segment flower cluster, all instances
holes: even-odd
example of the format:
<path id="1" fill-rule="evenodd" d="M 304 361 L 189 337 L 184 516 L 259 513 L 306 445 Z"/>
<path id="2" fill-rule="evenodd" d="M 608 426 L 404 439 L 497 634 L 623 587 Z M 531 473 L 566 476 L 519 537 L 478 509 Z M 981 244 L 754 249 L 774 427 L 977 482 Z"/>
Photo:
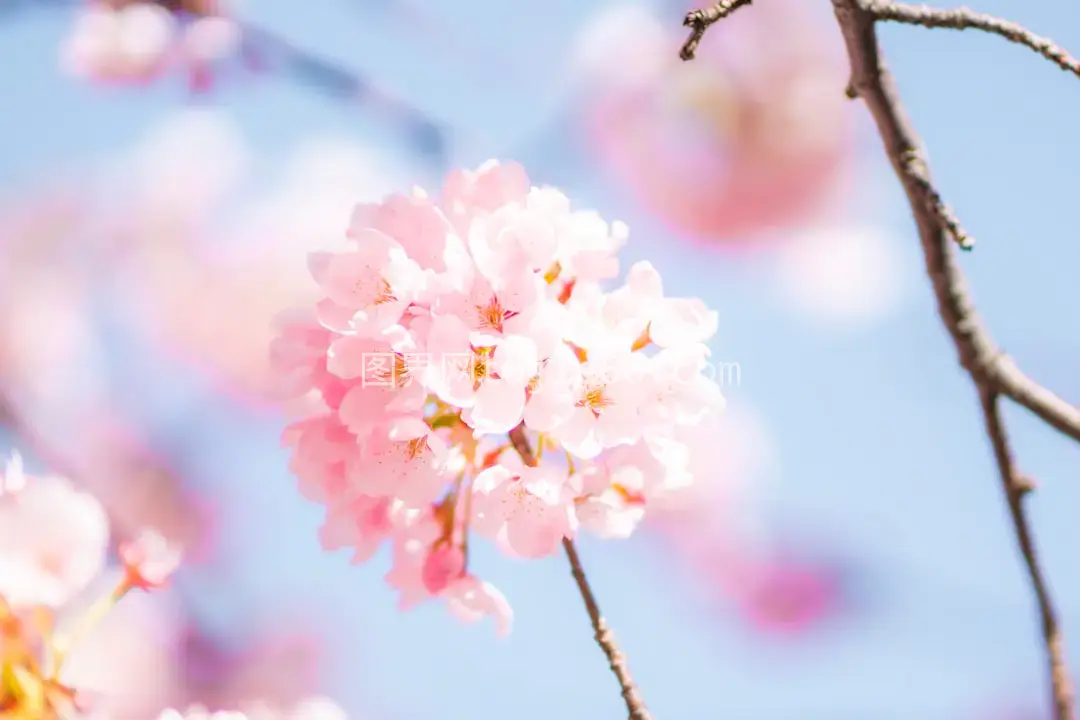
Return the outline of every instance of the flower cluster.
<path id="1" fill-rule="evenodd" d="M 648 262 L 634 264 L 621 286 L 606 292 L 602 285 L 619 274 L 617 254 L 627 237 L 626 227 L 573 207 L 558 189 L 533 187 L 521 166 L 490 161 L 477 170 L 452 172 L 437 200 L 418 189 L 355 208 L 344 251 L 310 255 L 309 268 L 324 297 L 314 308 L 281 316 L 270 357 L 301 417 L 283 434 L 303 495 L 327 506 L 320 539 L 327 550 L 351 548 L 356 563 L 367 560 L 387 541 L 394 561 L 386 581 L 399 592 L 402 609 L 437 596 L 465 621 L 493 614 L 502 633 L 509 632 L 511 612 L 504 595 L 467 569 L 468 539 L 474 533 L 493 541 L 507 556 L 537 558 L 550 555 L 582 529 L 610 539 L 630 536 L 650 505 L 692 481 L 685 433 L 724 405 L 718 385 L 707 377 L 708 341 L 716 330 L 717 317 L 700 300 L 666 297 L 658 273 Z"/>
<path id="2" fill-rule="evenodd" d="M 112 4 L 105 0 L 92 0 L 80 11 L 64 49 L 63 60 L 68 69 L 76 75 L 104 82 L 125 83 L 140 83 L 152 80 L 171 68 L 182 67 L 189 71 L 196 86 L 208 84 L 210 66 L 236 53 L 240 42 L 239 29 L 235 22 L 218 14 L 195 14 L 190 17 L 182 17 L 160 3 L 148 0 Z"/>
<path id="3" fill-rule="evenodd" d="M 104 509 L 94 497 L 77 489 L 65 478 L 27 475 L 17 454 L 8 462 L 0 481 L 0 710 L 20 718 L 66 716 L 86 710 L 85 698 L 62 681 L 66 658 L 88 628 L 102 618 L 122 597 L 135 588 L 147 590 L 163 587 L 180 561 L 179 552 L 150 530 L 121 545 L 119 551 L 123 572 L 108 593 L 88 609 L 71 631 L 64 628 L 60 613 L 104 573 L 110 526 Z"/>
<path id="4" fill-rule="evenodd" d="M 109 520 L 101 504 L 93 496 L 78 489 L 64 477 L 27 475 L 17 454 L 0 473 L 0 717 L 15 720 L 51 720 L 76 717 L 110 720 L 109 697 L 99 697 L 68 678 L 75 664 L 66 662 L 92 639 L 89 635 L 120 601 L 133 590 L 153 591 L 166 587 L 182 559 L 179 549 L 165 541 L 160 534 L 149 529 L 118 545 L 118 573 L 106 564 L 110 533 Z M 289 713 L 256 706 L 242 714 L 210 715 L 196 708 L 181 716 L 171 709 L 162 714 L 162 720 L 177 718 L 248 718 L 252 720 L 292 720 L 299 717 L 326 720 L 343 720 L 345 714 L 327 701 L 313 700 Z M 106 593 L 85 608 L 81 600 L 101 580 L 107 581 Z"/>

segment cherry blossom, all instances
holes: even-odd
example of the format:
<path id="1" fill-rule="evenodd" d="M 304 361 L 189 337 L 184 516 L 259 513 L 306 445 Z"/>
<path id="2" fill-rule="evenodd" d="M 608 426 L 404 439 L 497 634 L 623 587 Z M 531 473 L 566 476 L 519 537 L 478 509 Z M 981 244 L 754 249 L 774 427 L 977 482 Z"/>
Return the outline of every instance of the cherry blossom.
<path id="1" fill-rule="evenodd" d="M 145 589 L 156 589 L 165 587 L 171 577 L 179 566 L 181 559 L 181 551 L 175 546 L 170 544 L 162 535 L 152 530 L 146 530 L 131 541 L 122 542 L 117 550 L 126 574 L 126 582 L 133 587 Z"/>
<path id="2" fill-rule="evenodd" d="M 155 529 L 147 528 L 118 545 L 119 568 L 108 567 L 105 554 L 110 530 L 105 510 L 95 497 L 77 488 L 66 478 L 30 474 L 16 453 L 6 464 L 0 479 L 0 649 L 0 707 L 5 718 L 77 717 L 98 720 L 137 720 L 141 718 L 242 718 L 246 720 L 342 720 L 346 714 L 329 699 L 271 692 L 252 694 L 272 668 L 251 668 L 256 674 L 231 678 L 244 701 L 220 694 L 197 699 L 236 702 L 235 709 L 211 713 L 198 705 L 186 710 L 161 710 L 171 704 L 191 702 L 182 664 L 175 659 L 183 638 L 181 606 L 172 597 L 139 593 L 131 598 L 131 590 L 159 591 L 181 564 L 181 550 Z M 465 587 L 454 596 L 466 597 Z"/>
<path id="3" fill-rule="evenodd" d="M 341 226 L 350 246 L 344 253 L 313 254 L 307 265 L 322 294 L 310 305 L 284 315 L 269 349 L 288 407 L 304 412 L 282 435 L 303 495 L 327 509 L 319 539 L 326 550 L 351 549 L 354 562 L 364 562 L 389 543 L 392 566 L 385 578 L 405 610 L 437 597 L 463 622 L 493 616 L 499 634 L 510 632 L 513 610 L 500 591 L 474 574 L 467 549 L 472 540 L 487 539 L 509 557 L 541 559 L 584 530 L 605 538 L 628 538 L 656 504 L 688 488 L 694 475 L 688 443 L 698 426 L 724 409 L 719 387 L 709 377 L 709 342 L 717 328 L 717 315 L 697 299 L 668 296 L 657 270 L 647 262 L 634 265 L 621 285 L 608 292 L 603 284 L 618 276 L 617 252 L 627 242 L 628 228 L 578 208 L 557 188 L 531 186 L 523 167 L 491 160 L 477 169 L 452 172 L 438 197 L 419 189 L 358 205 Z M 526 460 L 510 448 L 524 439 L 537 451 Z"/>
<path id="4" fill-rule="evenodd" d="M 815 218 L 833 201 L 835 190 L 848 184 L 854 151 L 842 98 L 824 88 L 844 83 L 844 61 L 827 42 L 828 35 L 810 3 L 799 0 L 775 0 L 754 13 L 735 14 L 715 29 L 714 41 L 703 44 L 694 63 L 683 63 L 670 50 L 683 42 L 682 32 L 652 6 L 615 2 L 597 12 L 577 41 L 581 131 L 585 148 L 633 201 L 682 236 L 730 250 L 771 244 L 753 241 L 784 237 L 777 230 L 790 229 Z M 703 4 L 683 2 L 678 17 Z M 775 51 L 759 52 L 765 42 Z"/>
<path id="5" fill-rule="evenodd" d="M 520 467 L 516 469 L 500 464 L 482 471 L 474 478 L 471 523 L 476 532 L 496 540 L 508 553 L 524 557 L 542 557 L 555 553 L 562 539 L 573 535 L 578 522 L 574 507 L 574 488 L 567 482 L 566 471 L 555 467 Z"/>
<path id="6" fill-rule="evenodd" d="M 106 83 L 146 83 L 177 66 L 186 69 L 193 88 L 202 89 L 209 84 L 211 66 L 237 53 L 240 45 L 240 31 L 235 22 L 223 15 L 201 7 L 189 17 L 182 17 L 161 3 L 150 0 L 130 2 L 110 2 L 106 0 L 90 0 L 79 12 L 62 52 L 62 61 L 66 69 L 78 76 Z"/>
<path id="7" fill-rule="evenodd" d="M 131 588 L 126 576 L 98 601 L 79 613 L 76 623 L 63 614 L 80 611 L 78 600 L 106 571 L 106 553 L 109 537 L 109 522 L 103 506 L 93 496 L 76 488 L 67 478 L 26 474 L 17 455 L 5 468 L 0 499 L 0 673 L 6 680 L 0 687 L 0 706 L 20 717 L 50 717 L 88 709 L 88 693 L 69 685 L 63 670 L 69 654 Z"/>
<path id="8" fill-rule="evenodd" d="M 217 110 L 186 110 L 169 117 L 139 142 L 134 162 L 124 162 L 118 177 L 124 193 L 136 192 L 136 210 L 103 217 L 107 234 L 124 249 L 122 265 L 110 269 L 123 279 L 115 284 L 121 313 L 154 343 L 208 379 L 230 399 L 262 411 L 276 409 L 281 394 L 294 398 L 289 374 L 321 373 L 325 383 L 331 382 L 322 348 L 331 336 L 317 321 L 315 302 L 321 294 L 304 261 L 313 250 L 335 255 L 355 253 L 358 246 L 341 236 L 341 217 L 347 217 L 358 199 L 376 198 L 404 181 L 409 165 L 382 149 L 331 136 L 308 139 L 289 151 L 282 172 L 237 203 L 236 214 L 222 212 L 224 202 L 254 183 L 249 147 L 235 123 Z M 275 350 L 268 357 L 265 346 L 286 326 L 299 335 L 312 334 L 310 344 L 275 341 Z M 306 415 L 306 400 L 299 398 L 288 409 Z M 304 312 L 280 313 L 283 307 L 305 304 Z"/>
<path id="9" fill-rule="evenodd" d="M 8 464 L 5 477 L 11 476 L 20 487 L 13 492 L 5 479 L 6 492 L 0 500 L 0 595 L 14 608 L 40 606 L 60 608 L 88 586 L 104 568 L 109 532 L 107 515 L 96 499 L 76 489 L 68 480 L 58 477 L 26 477 L 17 461 Z"/>

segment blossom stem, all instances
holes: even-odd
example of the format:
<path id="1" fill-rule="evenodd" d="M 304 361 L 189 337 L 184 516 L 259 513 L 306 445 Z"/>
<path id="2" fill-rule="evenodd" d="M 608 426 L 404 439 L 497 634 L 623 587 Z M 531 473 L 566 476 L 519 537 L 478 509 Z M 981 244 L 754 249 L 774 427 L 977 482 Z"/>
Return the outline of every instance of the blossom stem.
<path id="1" fill-rule="evenodd" d="M 629 720 L 653 720 L 629 671 L 627 659 L 620 649 L 614 634 L 603 617 L 582 565 L 573 540 L 565 537 L 562 542 L 574 578 L 590 619 L 596 641 L 608 659 L 611 670 L 618 680 L 629 715 Z M 538 460 L 525 433 L 523 425 L 519 425 L 508 433 L 511 443 L 525 464 L 534 467 L 538 465 Z"/>
<path id="2" fill-rule="evenodd" d="M 101 598 L 89 608 L 72 631 L 65 636 L 54 640 L 52 650 L 51 679 L 58 680 L 71 650 L 92 631 L 130 590 L 132 586 L 126 577 L 105 596 Z"/>

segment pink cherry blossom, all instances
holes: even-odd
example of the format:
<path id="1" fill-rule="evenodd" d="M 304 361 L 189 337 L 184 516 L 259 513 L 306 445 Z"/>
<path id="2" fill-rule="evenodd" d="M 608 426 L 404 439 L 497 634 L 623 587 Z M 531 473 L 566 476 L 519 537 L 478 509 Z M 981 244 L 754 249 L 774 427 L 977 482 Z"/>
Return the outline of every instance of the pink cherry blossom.
<path id="1" fill-rule="evenodd" d="M 105 81 L 141 82 L 152 78 L 162 71 L 168 62 L 177 26 L 176 20 L 168 10 L 152 2 L 135 2 L 117 10 L 102 2 L 92 2 L 79 14 L 65 50 L 64 60 L 69 70 L 79 75 Z"/>
<path id="2" fill-rule="evenodd" d="M 743 615 L 755 628 L 769 632 L 796 634 L 815 626 L 824 619 L 833 615 L 842 599 L 842 588 L 837 577 L 826 567 L 780 559 L 747 565 L 730 584 Z"/>
<path id="3" fill-rule="evenodd" d="M 413 417 L 403 417 L 391 420 L 372 434 L 364 441 L 362 452 L 348 468 L 349 485 L 355 491 L 377 497 L 393 497 L 401 499 L 410 507 L 419 507 L 434 501 L 444 490 L 447 480 L 448 449 L 443 440 L 420 419 Z"/>
<path id="4" fill-rule="evenodd" d="M 50 476 L 29 478 L 22 474 L 17 463 L 10 463 L 4 474 L 20 477 L 21 488 L 0 498 L 0 595 L 11 605 L 17 607 L 44 606 L 61 607 L 88 586 L 103 571 L 109 534 L 108 519 L 100 503 L 90 495 L 77 489 L 67 479 Z"/>
<path id="5" fill-rule="evenodd" d="M 470 333 L 470 340 L 478 344 L 489 345 L 502 335 L 527 332 L 538 300 L 544 291 L 544 282 L 533 273 L 508 272 L 498 280 L 493 281 L 486 276 L 473 273 L 466 293 L 449 292 L 439 295 L 431 310 L 435 315 L 455 317 L 461 321 Z"/>
<path id="6" fill-rule="evenodd" d="M 566 470 L 555 467 L 520 467 L 516 469 L 500 464 L 482 471 L 474 479 L 472 489 L 472 527 L 478 533 L 498 542 L 499 546 L 510 554 L 528 558 L 536 558 L 550 555 L 557 551 L 563 538 L 574 536 L 578 522 L 573 503 L 575 497 L 572 486 L 568 483 Z"/>
<path id="7" fill-rule="evenodd" d="M 455 265 L 454 260 L 462 261 L 466 260 L 463 240 L 452 233 L 452 226 L 436 204 L 421 189 L 415 189 L 411 195 L 392 195 L 380 203 L 361 203 L 355 208 L 348 231 L 348 237 L 356 242 L 370 230 L 380 232 L 396 240 L 405 250 L 409 257 L 432 276 L 440 275 L 457 269 L 464 270 L 460 265 Z"/>
<path id="8" fill-rule="evenodd" d="M 642 392 L 644 396 L 639 409 L 639 417 L 646 435 L 657 433 L 664 435 L 672 425 L 692 425 L 711 411 L 722 410 L 723 400 L 718 385 L 707 375 L 709 351 L 705 345 L 695 343 L 661 350 L 649 359 L 650 367 L 644 381 Z"/>
<path id="9" fill-rule="evenodd" d="M 385 577 L 389 586 L 398 591 L 398 609 L 406 610 L 414 607 L 438 594 L 452 582 L 450 578 L 446 578 L 446 584 L 431 582 L 431 562 L 442 562 L 429 559 L 440 552 L 446 554 L 455 552 L 448 538 L 443 538 L 447 531 L 432 508 L 423 510 L 400 512 L 395 515 L 396 525 L 392 541 L 392 567 Z M 460 570 L 464 573 L 464 562 Z M 432 591 L 433 584 L 438 590 Z"/>
<path id="10" fill-rule="evenodd" d="M 690 298 L 665 298 L 661 276 L 649 262 L 639 262 L 630 268 L 625 284 L 608 295 L 603 306 L 604 319 L 611 326 L 621 328 L 637 337 L 646 332 L 650 341 L 658 347 L 667 349 L 680 345 L 706 342 L 715 334 L 717 327 L 717 313 L 708 309 L 701 300 Z"/>
<path id="11" fill-rule="evenodd" d="M 422 567 L 421 576 L 425 589 L 433 595 L 437 595 L 447 588 L 459 577 L 464 573 L 465 565 L 465 557 L 462 549 L 447 543 L 436 546 L 427 554 Z"/>
<path id="12" fill-rule="evenodd" d="M 122 237 L 125 255 L 119 287 L 127 291 L 122 308 L 155 343 L 209 378 L 231 398 L 261 411 L 274 410 L 282 394 L 290 398 L 286 410 L 303 416 L 311 412 L 307 397 L 297 396 L 293 384 L 306 382 L 314 372 L 329 387 L 333 378 L 325 372 L 325 352 L 311 357 L 304 333 L 330 332 L 317 323 L 315 302 L 320 292 L 303 261 L 308 252 L 317 250 L 340 254 L 358 249 L 343 236 L 341 224 L 359 197 L 377 197 L 392 185 L 402 169 L 375 149 L 322 137 L 302 143 L 289 153 L 285 169 L 269 188 L 243 203 L 235 217 L 211 213 L 230 190 L 249 178 L 241 159 L 248 153 L 239 132 L 215 113 L 203 109 L 197 118 L 172 120 L 146 140 L 147 150 L 138 152 L 140 172 L 134 177 L 122 176 L 125 187 L 132 182 L 144 190 L 134 211 L 106 217 L 109 238 Z M 279 312 L 291 305 L 304 305 L 303 312 Z"/>
<path id="13" fill-rule="evenodd" d="M 845 65 L 828 41 L 828 31 L 810 4 L 797 0 L 774 0 L 764 11 L 734 15 L 716 28 L 718 40 L 703 44 L 694 63 L 681 63 L 669 50 L 682 42 L 681 31 L 655 11 L 635 4 L 617 4 L 603 9 L 580 39 L 580 102 L 585 145 L 615 180 L 668 227 L 694 239 L 727 248 L 754 247 L 746 241 L 814 219 L 845 179 L 854 154 L 842 99 L 822 88 L 844 82 Z M 774 44 L 775 52 L 760 53 L 764 43 Z M 686 1 L 683 13 L 701 4 Z"/>
<path id="14" fill-rule="evenodd" d="M 62 51 L 62 65 L 75 75 L 100 82 L 138 84 L 152 81 L 168 70 L 178 66 L 187 71 L 193 89 L 205 89 L 209 82 L 211 67 L 235 54 L 240 47 L 240 29 L 233 20 L 223 15 L 201 12 L 190 18 L 181 18 L 163 4 L 152 0 L 118 3 L 105 0 L 90 0 L 77 14 L 75 23 Z"/>
<path id="15" fill-rule="evenodd" d="M 530 181 L 523 167 L 515 163 L 502 163 L 488 160 L 475 171 L 458 169 L 450 173 L 444 184 L 442 197 L 447 217 L 453 221 L 458 232 L 463 233 L 469 229 L 472 220 L 478 215 L 493 212 L 504 206 L 524 201 L 530 189 Z"/>
<path id="16" fill-rule="evenodd" d="M 343 393 L 336 404 L 340 418 L 351 431 L 360 437 L 365 436 L 390 414 L 409 414 L 423 409 L 427 396 L 420 377 L 429 367 L 429 354 L 410 350 L 400 353 L 387 338 L 373 340 L 354 335 L 342 335 L 333 340 L 326 354 L 326 369 L 330 374 L 344 382 L 334 383 Z M 320 383 L 316 382 L 310 387 L 319 389 Z"/>
<path id="17" fill-rule="evenodd" d="M 513 615 L 511 607 L 503 594 L 491 584 L 470 575 L 451 585 L 442 595 L 450 611 L 463 622 L 474 623 L 486 617 L 492 617 L 496 624 L 496 632 L 501 637 L 509 636 L 512 627 Z"/>
<path id="18" fill-rule="evenodd" d="M 390 519 L 392 501 L 389 497 L 374 498 L 362 495 L 352 498 L 334 495 L 334 503 L 328 505 L 326 518 L 320 530 L 320 540 L 324 548 L 329 551 L 345 548 L 353 548 L 354 554 L 352 562 L 357 563 L 365 561 L 375 554 L 381 544 L 391 535 L 392 527 Z"/>
<path id="19" fill-rule="evenodd" d="M 176 571 L 181 561 L 181 553 L 178 547 L 169 543 L 161 534 L 153 530 L 145 530 L 132 540 L 123 542 L 119 545 L 118 554 L 124 567 L 127 578 L 126 582 L 131 586 L 146 589 L 158 589 L 164 587 Z"/>
<path id="20" fill-rule="evenodd" d="M 592 341 L 587 360 L 576 367 L 568 379 L 573 390 L 572 394 L 573 406 L 565 422 L 557 424 L 550 432 L 572 453 L 586 459 L 594 458 L 605 449 L 634 442 L 642 436 L 639 412 L 643 398 L 642 382 L 647 376 L 647 359 L 622 342 L 623 337 L 601 336 Z"/>
<path id="21" fill-rule="evenodd" d="M 428 384 L 440 399 L 457 407 L 469 409 L 465 421 L 478 431 L 490 433 L 507 432 L 521 422 L 525 408 L 527 386 L 536 373 L 538 364 L 536 343 L 527 336 L 504 336 L 487 346 L 475 346 L 471 340 L 469 330 L 458 315 L 437 316 L 432 321 L 428 344 L 431 355 L 441 361 L 428 369 Z"/>
<path id="22" fill-rule="evenodd" d="M 108 568 L 106 558 L 110 528 L 106 512 L 95 497 L 75 487 L 67 478 L 28 474 L 17 461 L 9 464 L 3 476 L 20 478 L 0 498 L 0 631 L 3 637 L 0 670 L 6 679 L 0 694 L 5 713 L 20 717 L 106 717 L 117 720 L 144 717 L 178 698 L 173 666 L 167 659 L 176 637 L 168 606 L 154 607 L 126 602 L 120 614 L 116 608 L 135 586 L 149 591 L 160 588 L 179 563 L 179 552 L 155 532 L 120 545 L 121 568 Z"/>
<path id="23" fill-rule="evenodd" d="M 320 535 L 326 550 L 351 549 L 354 562 L 370 559 L 385 542 L 391 546 L 391 568 L 385 577 L 405 610 L 437 597 L 465 622 L 493 615 L 498 632 L 509 632 L 512 613 L 505 596 L 474 574 L 467 551 L 471 539 L 487 539 L 511 558 L 547 557 L 583 529 L 607 538 L 628 538 L 654 506 L 691 485 L 690 432 L 724 408 L 719 388 L 709 376 L 707 345 L 716 330 L 717 315 L 696 299 L 667 297 L 657 270 L 647 263 L 635 264 L 623 285 L 609 293 L 600 285 L 618 273 L 617 252 L 629 237 L 626 227 L 575 207 L 559 189 L 532 187 L 520 166 L 491 161 L 474 170 L 451 173 L 439 198 L 418 189 L 355 207 L 345 234 L 355 248 L 342 254 L 315 254 L 308 265 L 323 297 L 281 324 L 271 351 L 285 390 L 307 410 L 283 435 L 302 494 L 328 510 Z M 537 450 L 537 466 L 507 449 L 513 434 L 524 434 Z"/>
<path id="24" fill-rule="evenodd" d="M 417 263 L 407 256 L 402 246 L 389 236 L 374 230 L 367 230 L 354 237 L 358 246 L 357 250 L 347 253 L 314 253 L 310 256 L 309 265 L 313 277 L 327 296 L 318 306 L 319 315 L 324 324 L 338 330 L 352 330 L 365 335 L 378 334 L 396 324 L 422 285 L 421 269 Z"/>
<path id="25" fill-rule="evenodd" d="M 630 465 L 620 478 L 605 472 L 601 467 L 593 466 L 582 472 L 582 494 L 575 499 L 575 513 L 581 527 L 605 539 L 624 539 L 630 537 L 645 517 L 644 475 L 635 467 Z M 642 447 L 636 445 L 624 447 Z"/>

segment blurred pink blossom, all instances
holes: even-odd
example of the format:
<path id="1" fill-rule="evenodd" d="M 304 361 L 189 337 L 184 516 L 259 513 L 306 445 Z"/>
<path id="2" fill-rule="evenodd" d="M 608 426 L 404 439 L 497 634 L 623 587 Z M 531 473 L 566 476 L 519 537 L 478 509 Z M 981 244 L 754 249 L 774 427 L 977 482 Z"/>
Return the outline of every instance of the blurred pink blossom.
<path id="1" fill-rule="evenodd" d="M 835 613 L 842 598 L 838 577 L 830 565 L 789 556 L 784 547 L 777 547 L 760 516 L 760 485 L 774 472 L 772 443 L 761 420 L 747 407 L 731 404 L 710 424 L 702 425 L 690 452 L 695 483 L 682 492 L 672 494 L 665 505 L 655 509 L 646 524 L 669 558 L 676 558 L 699 592 L 736 612 L 741 620 L 755 629 L 773 634 L 796 634 L 815 627 Z"/>
<path id="2" fill-rule="evenodd" d="M 770 634 L 795 635 L 812 629 L 824 621 L 832 618 L 841 607 L 843 591 L 841 579 L 834 568 L 827 564 L 789 559 L 781 556 L 734 564 L 730 572 L 721 582 L 726 593 L 732 596 L 743 619 L 756 629 Z"/>
<path id="3" fill-rule="evenodd" d="M 8 461 L 3 473 L 4 494 L 0 498 L 0 596 L 8 605 L 17 609 L 36 606 L 62 608 L 87 587 L 103 571 L 109 535 L 108 517 L 94 497 L 75 488 L 67 478 L 52 476 L 38 476 L 29 481 L 23 470 L 21 457 L 16 454 Z"/>
<path id="4" fill-rule="evenodd" d="M 676 50 L 685 38 L 685 30 L 659 20 L 641 5 L 621 4 L 598 16 L 581 38 L 580 67 L 586 86 L 582 93 L 584 130 L 600 161 L 650 210 L 672 229 L 709 244 L 747 241 L 753 235 L 785 229 L 813 218 L 834 196 L 851 156 L 850 128 L 844 108 L 845 62 L 833 50 L 832 38 L 802 0 L 777 0 L 747 13 L 736 13 L 713 29 L 693 63 L 680 62 Z"/>
<path id="5" fill-rule="evenodd" d="M 206 175 L 206 181 L 162 185 L 154 205 L 179 210 L 155 215 L 172 231 L 168 242 L 128 243 L 123 271 L 134 300 L 125 305 L 150 339 L 214 378 L 221 389 L 237 399 L 259 405 L 278 396 L 278 383 L 271 374 L 266 351 L 273 334 L 272 319 L 281 308 L 313 301 L 317 289 L 306 271 L 305 254 L 311 250 L 340 248 L 346 241 L 340 218 L 348 216 L 357 199 L 376 199 L 400 181 L 402 169 L 387 157 L 375 151 L 333 138 L 308 141 L 290 156 L 277 186 L 240 209 L 230 224 L 212 214 L 213 198 L 207 195 L 195 202 L 185 198 L 189 188 L 212 183 L 224 196 L 241 176 L 230 169 L 228 179 L 218 176 L 222 163 L 194 164 L 172 151 L 157 154 L 159 177 L 175 173 L 183 166 L 192 181 Z M 245 151 L 239 133 L 212 132 L 208 131 L 194 142 L 236 159 L 230 167 L 240 168 Z M 153 168 L 152 154 L 144 154 L 142 162 Z M 229 147 L 228 138 L 241 147 Z"/>
<path id="6" fill-rule="evenodd" d="M 209 86 L 214 65 L 234 56 L 240 48 L 240 27 L 222 12 L 215 2 L 159 2 L 155 0 L 89 0 L 77 13 L 70 33 L 61 50 L 61 62 L 65 69 L 77 76 L 104 83 L 143 84 L 154 80 L 170 70 L 181 69 L 187 73 L 193 90 L 206 90 Z M 179 14 L 180 9 L 192 10 L 188 18 Z"/>
<path id="7" fill-rule="evenodd" d="M 129 586 L 145 589 L 160 589 L 165 587 L 180 564 L 181 554 L 177 547 L 171 544 L 156 531 L 145 530 L 132 539 L 121 542 L 118 549 L 118 555 L 123 565 Z"/>
<path id="8" fill-rule="evenodd" d="M 88 213 L 85 200 L 64 186 L 44 185 L 27 194 L 6 198 L 0 208 L 0 385 L 0 392 L 11 394 L 17 392 L 19 403 L 36 406 L 43 420 L 55 420 L 101 399 L 105 372 L 104 352 L 92 329 L 89 310 L 93 276 L 80 248 Z"/>

